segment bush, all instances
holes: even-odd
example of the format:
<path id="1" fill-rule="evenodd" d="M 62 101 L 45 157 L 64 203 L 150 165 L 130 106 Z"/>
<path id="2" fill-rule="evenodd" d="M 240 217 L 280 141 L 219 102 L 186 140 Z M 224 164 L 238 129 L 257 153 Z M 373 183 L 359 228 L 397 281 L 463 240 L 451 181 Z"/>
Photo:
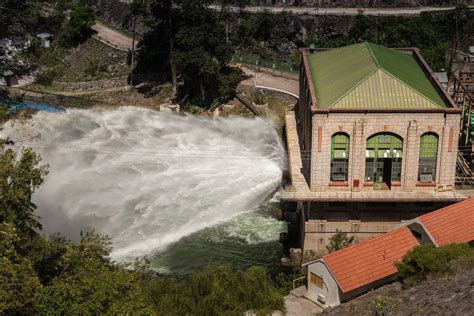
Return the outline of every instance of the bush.
<path id="1" fill-rule="evenodd" d="M 35 83 L 42 85 L 51 85 L 56 77 L 56 73 L 52 70 L 46 70 L 48 71 L 41 72 L 36 76 Z"/>
<path id="2" fill-rule="evenodd" d="M 468 244 L 452 244 L 444 246 L 438 248 L 432 245 L 422 245 L 416 247 L 405 255 L 401 263 L 397 263 L 398 275 L 398 279 L 403 283 L 409 285 L 413 285 L 426 279 L 430 276 L 435 276 L 457 271 L 452 264 L 461 258 L 474 256 L 474 252 Z"/>
<path id="3" fill-rule="evenodd" d="M 10 114 L 5 105 L 4 107 L 0 102 L 0 124 L 7 121 L 10 117 Z M 1 127 L 0 125 L 0 129 L 1 131 Z"/>
<path id="4" fill-rule="evenodd" d="M 326 246 L 327 251 L 330 253 L 345 248 L 349 246 L 354 242 L 354 238 L 353 236 L 349 237 L 348 238 L 347 233 L 336 229 L 336 233 L 332 236 L 330 237 L 329 241 L 330 241 L 329 245 Z"/>
<path id="5" fill-rule="evenodd" d="M 145 281 L 142 287 L 145 300 L 152 305 L 155 312 L 159 315 L 242 315 L 247 311 L 251 310 L 265 314 L 270 314 L 275 310 L 283 310 L 283 300 L 281 295 L 272 283 L 265 269 L 261 267 L 252 267 L 245 271 L 236 271 L 227 265 L 211 264 L 200 271 L 195 272 L 186 280 L 180 281 L 167 277 L 153 277 Z"/>

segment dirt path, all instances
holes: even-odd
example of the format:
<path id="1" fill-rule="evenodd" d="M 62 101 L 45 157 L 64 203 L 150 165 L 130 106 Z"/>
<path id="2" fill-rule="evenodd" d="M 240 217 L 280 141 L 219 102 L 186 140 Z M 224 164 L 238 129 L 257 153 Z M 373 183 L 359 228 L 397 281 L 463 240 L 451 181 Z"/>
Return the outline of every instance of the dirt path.
<path id="1" fill-rule="evenodd" d="M 246 67 L 242 67 L 242 70 L 248 75 L 252 77 L 241 82 L 243 85 L 252 86 L 262 86 L 285 91 L 289 92 L 296 95 L 299 95 L 299 83 L 297 79 L 291 79 L 275 75 L 269 73 L 256 71 L 252 69 Z"/>
<path id="2" fill-rule="evenodd" d="M 383 16 L 392 15 L 418 15 L 424 12 L 447 11 L 455 9 L 453 6 L 447 7 L 423 7 L 387 8 L 322 8 L 316 9 L 316 6 L 312 7 L 279 7 L 257 6 L 249 6 L 245 7 L 244 11 L 252 13 L 267 10 L 276 13 L 280 13 L 284 11 L 291 11 L 296 14 L 303 15 L 357 15 L 361 9 L 365 15 L 379 15 Z M 231 7 L 230 10 L 237 13 L 240 9 L 237 7 Z M 220 6 L 211 6 L 211 9 L 220 10 Z M 470 6 L 471 9 L 474 6 Z"/>
<path id="3" fill-rule="evenodd" d="M 96 20 L 96 24 L 91 27 L 97 32 L 96 36 L 102 40 L 120 48 L 125 49 L 132 49 L 132 38 L 113 29 L 112 29 L 105 25 L 97 21 Z"/>

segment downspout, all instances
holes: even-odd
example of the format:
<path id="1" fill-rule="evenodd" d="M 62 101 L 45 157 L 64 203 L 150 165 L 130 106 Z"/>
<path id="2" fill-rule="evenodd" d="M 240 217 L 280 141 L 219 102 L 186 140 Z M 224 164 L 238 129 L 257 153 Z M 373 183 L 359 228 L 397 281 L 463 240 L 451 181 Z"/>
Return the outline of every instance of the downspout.
<path id="1" fill-rule="evenodd" d="M 437 179 L 436 184 L 437 182 L 436 190 L 438 190 L 438 186 L 440 182 L 441 178 L 441 167 L 444 163 L 444 150 L 445 146 L 444 142 L 445 138 L 447 119 L 447 114 L 444 114 L 444 122 L 443 131 L 441 137 L 441 151 L 440 155 L 439 162 L 437 162 Z M 457 164 L 457 152 L 456 154 L 456 166 Z M 438 165 L 440 166 L 438 169 Z M 447 144 L 448 146 L 450 145 L 448 144 Z"/>

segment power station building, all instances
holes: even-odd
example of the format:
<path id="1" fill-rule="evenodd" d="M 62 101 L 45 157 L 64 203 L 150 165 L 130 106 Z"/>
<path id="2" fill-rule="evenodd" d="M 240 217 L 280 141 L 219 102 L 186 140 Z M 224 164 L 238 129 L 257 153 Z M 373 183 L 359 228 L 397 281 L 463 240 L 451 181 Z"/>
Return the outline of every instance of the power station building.
<path id="1" fill-rule="evenodd" d="M 359 242 L 392 230 L 403 222 L 466 197 L 454 191 L 458 141 L 462 111 L 452 100 L 416 48 L 391 49 L 368 42 L 329 50 L 301 50 L 300 99 L 294 110 L 285 115 L 286 140 L 289 157 L 289 170 L 287 180 L 281 191 L 281 198 L 283 202 L 294 207 L 297 215 L 299 247 L 316 255 L 324 253 L 330 237 L 338 230 L 350 233 Z"/>

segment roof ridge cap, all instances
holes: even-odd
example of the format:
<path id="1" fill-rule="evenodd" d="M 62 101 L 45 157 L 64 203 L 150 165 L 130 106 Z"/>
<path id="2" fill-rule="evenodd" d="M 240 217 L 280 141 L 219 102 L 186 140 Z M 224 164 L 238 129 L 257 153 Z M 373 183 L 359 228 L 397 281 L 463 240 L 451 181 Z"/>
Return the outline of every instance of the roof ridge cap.
<path id="1" fill-rule="evenodd" d="M 366 41 L 365 43 L 366 47 L 368 50 L 371 56 L 375 63 L 377 68 L 382 68 L 380 64 L 379 63 L 379 62 L 375 56 L 375 55 L 372 50 L 372 49 L 369 44 L 370 43 Z"/>
<path id="2" fill-rule="evenodd" d="M 365 42 L 358 42 L 360 43 L 355 43 L 347 45 L 345 45 L 337 47 L 328 47 L 324 48 L 324 47 L 322 48 L 326 50 L 320 51 L 315 52 L 315 53 L 320 55 L 323 54 L 336 51 L 337 50 L 341 50 L 341 49 L 350 47 L 358 45 L 365 44 Z"/>
<path id="3" fill-rule="evenodd" d="M 333 102 L 326 107 L 330 108 L 334 105 L 340 101 L 349 94 L 357 88 L 364 82 L 373 75 L 381 68 L 377 67 L 374 70 L 364 77 L 352 87 Z"/>
<path id="4" fill-rule="evenodd" d="M 383 67 L 380 67 L 380 71 L 381 70 L 388 75 L 397 81 L 401 84 L 405 86 L 409 89 L 415 92 L 416 94 L 425 99 L 435 106 L 437 108 L 444 108 L 440 106 L 435 102 L 435 101 L 429 98 L 419 91 L 406 83 L 391 73 Z"/>

